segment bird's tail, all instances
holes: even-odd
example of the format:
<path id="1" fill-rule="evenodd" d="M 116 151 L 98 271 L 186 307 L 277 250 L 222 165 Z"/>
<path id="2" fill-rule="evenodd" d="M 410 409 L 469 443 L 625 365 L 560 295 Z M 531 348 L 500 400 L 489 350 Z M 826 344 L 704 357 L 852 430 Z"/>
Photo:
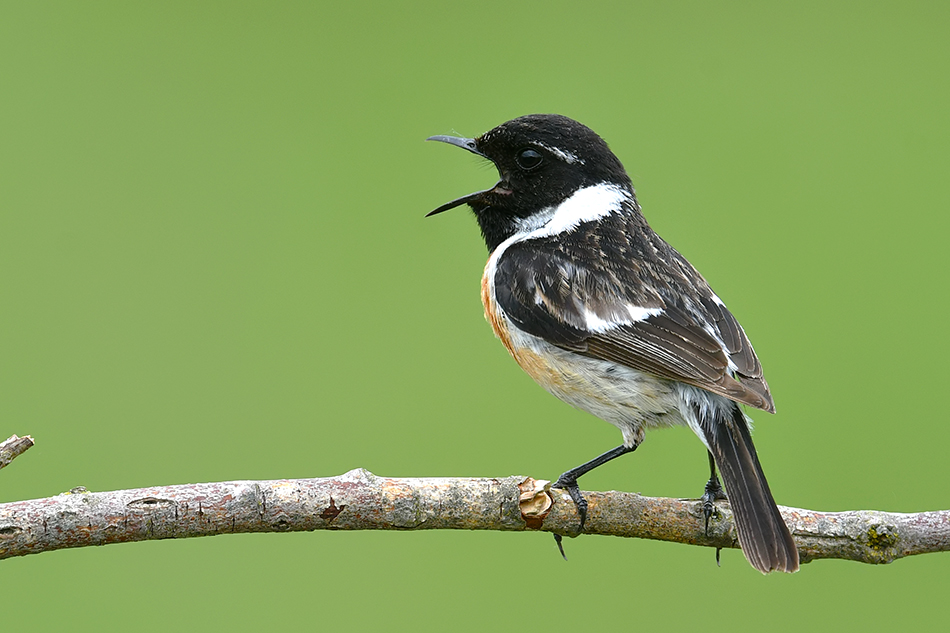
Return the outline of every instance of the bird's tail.
<path id="1" fill-rule="evenodd" d="M 721 474 L 735 522 L 740 546 L 750 564 L 764 574 L 773 571 L 796 572 L 799 567 L 799 557 L 795 543 L 775 503 L 756 454 L 745 416 L 737 403 L 731 407 L 731 416 L 723 409 L 703 415 L 697 410 L 701 428 Z"/>

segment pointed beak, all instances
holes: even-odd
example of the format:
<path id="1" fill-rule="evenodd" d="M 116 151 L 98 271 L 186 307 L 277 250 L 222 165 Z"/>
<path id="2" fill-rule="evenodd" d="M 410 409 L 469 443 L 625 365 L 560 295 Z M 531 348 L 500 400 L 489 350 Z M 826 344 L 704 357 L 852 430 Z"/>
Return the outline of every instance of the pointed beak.
<path id="1" fill-rule="evenodd" d="M 460 147 L 480 156 L 485 157 L 480 151 L 478 151 L 475 139 L 457 137 L 442 135 L 427 137 L 426 141 L 434 141 L 446 143 Z"/>
<path id="2" fill-rule="evenodd" d="M 428 141 L 436 141 L 450 144 L 467 150 L 475 154 L 484 158 L 489 158 L 478 150 L 475 139 L 441 135 L 436 135 L 425 139 Z M 449 202 L 440 206 L 434 210 L 428 213 L 425 217 L 429 217 L 473 201 L 477 201 L 492 189 L 472 193 Z"/>

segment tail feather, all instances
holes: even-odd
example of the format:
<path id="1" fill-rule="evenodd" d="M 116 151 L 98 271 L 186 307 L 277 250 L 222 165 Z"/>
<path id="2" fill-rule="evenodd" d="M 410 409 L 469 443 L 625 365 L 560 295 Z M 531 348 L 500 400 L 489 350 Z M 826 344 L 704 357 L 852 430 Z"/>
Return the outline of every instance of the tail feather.
<path id="1" fill-rule="evenodd" d="M 700 425 L 721 474 L 735 522 L 741 549 L 752 566 L 764 573 L 775 571 L 793 572 L 799 569 L 799 558 L 796 546 L 773 498 L 756 453 L 745 417 L 738 405 L 733 405 L 731 419 L 715 412 L 707 417 L 697 410 Z"/>

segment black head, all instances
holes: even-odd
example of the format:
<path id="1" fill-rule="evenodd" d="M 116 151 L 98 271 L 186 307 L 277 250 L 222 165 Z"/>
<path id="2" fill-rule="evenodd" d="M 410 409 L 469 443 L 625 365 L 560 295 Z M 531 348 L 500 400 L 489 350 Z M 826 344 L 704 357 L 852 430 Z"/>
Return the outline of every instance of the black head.
<path id="1" fill-rule="evenodd" d="M 467 195 L 441 206 L 427 215 L 433 215 L 467 203 L 474 212 L 490 250 L 516 232 L 521 220 L 561 203 L 581 188 L 606 183 L 618 185 L 633 192 L 631 183 L 622 165 L 599 136 L 581 123 L 560 115 L 538 114 L 520 117 L 507 122 L 474 139 L 445 136 L 433 136 L 428 139 L 456 145 L 493 161 L 501 179 L 490 189 Z"/>

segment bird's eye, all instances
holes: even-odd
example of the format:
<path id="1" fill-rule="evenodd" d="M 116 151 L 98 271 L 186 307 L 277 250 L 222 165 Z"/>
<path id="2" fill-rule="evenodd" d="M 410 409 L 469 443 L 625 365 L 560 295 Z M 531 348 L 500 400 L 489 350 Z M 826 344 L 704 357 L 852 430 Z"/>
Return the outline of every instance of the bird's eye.
<path id="1" fill-rule="evenodd" d="M 540 165 L 544 157 L 536 150 L 529 148 L 525 148 L 518 152 L 516 159 L 517 163 L 522 169 L 529 170 L 533 169 Z"/>

